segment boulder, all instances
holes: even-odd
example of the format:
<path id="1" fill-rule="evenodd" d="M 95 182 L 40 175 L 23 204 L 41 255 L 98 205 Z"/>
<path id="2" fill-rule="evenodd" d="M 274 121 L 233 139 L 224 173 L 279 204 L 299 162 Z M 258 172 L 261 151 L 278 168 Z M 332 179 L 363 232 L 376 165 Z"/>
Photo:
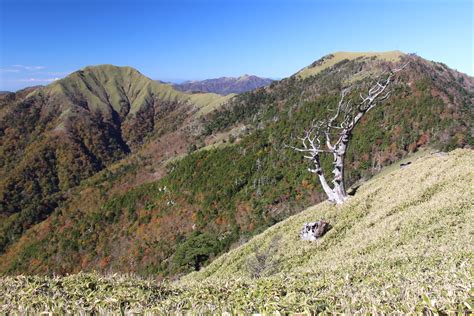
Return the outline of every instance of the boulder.
<path id="1" fill-rule="evenodd" d="M 324 235 L 329 229 L 329 223 L 324 220 L 320 220 L 316 222 L 306 223 L 305 223 L 300 233 L 300 237 L 303 241 L 304 240 L 314 241 Z"/>

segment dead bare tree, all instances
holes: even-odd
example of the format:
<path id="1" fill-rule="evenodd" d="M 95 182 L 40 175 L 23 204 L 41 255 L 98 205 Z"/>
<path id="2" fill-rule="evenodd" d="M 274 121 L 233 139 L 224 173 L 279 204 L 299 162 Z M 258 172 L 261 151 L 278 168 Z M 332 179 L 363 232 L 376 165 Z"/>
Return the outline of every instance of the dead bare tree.
<path id="1" fill-rule="evenodd" d="M 324 191 L 328 197 L 329 201 L 339 204 L 345 202 L 348 198 L 344 184 L 344 158 L 354 129 L 363 116 L 378 104 L 387 99 L 390 94 L 388 87 L 392 82 L 396 73 L 402 70 L 406 65 L 402 67 L 388 72 L 381 75 L 369 89 L 366 95 L 360 94 L 361 101 L 355 102 L 347 98 L 350 88 L 343 89 L 338 103 L 335 109 L 331 110 L 332 114 L 325 118 L 313 121 L 309 129 L 305 131 L 304 137 L 299 138 L 303 144 L 301 148 L 290 146 L 293 150 L 304 153 L 304 158 L 309 159 L 314 164 L 314 168 L 308 168 L 308 171 L 317 174 L 320 182 Z M 321 166 L 320 156 L 323 153 L 333 154 L 333 178 L 331 187 L 326 179 L 324 172 Z"/>

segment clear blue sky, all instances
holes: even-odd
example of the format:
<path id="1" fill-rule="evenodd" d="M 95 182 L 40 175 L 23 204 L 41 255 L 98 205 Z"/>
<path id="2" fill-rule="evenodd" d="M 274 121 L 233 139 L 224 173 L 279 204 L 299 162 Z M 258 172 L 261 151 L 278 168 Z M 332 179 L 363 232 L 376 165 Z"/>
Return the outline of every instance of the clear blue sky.
<path id="1" fill-rule="evenodd" d="M 427 59 L 443 62 L 456 69 L 473 76 L 473 5 L 471 0 L 385 0 L 373 1 L 237 0 L 114 1 L 88 0 L 0 0 L 0 90 L 14 90 L 27 86 L 47 83 L 85 66 L 105 63 L 132 66 L 151 78 L 171 81 L 241 75 L 246 73 L 279 79 L 288 76 L 322 56 L 335 51 L 375 51 L 398 50 L 415 53 Z"/>

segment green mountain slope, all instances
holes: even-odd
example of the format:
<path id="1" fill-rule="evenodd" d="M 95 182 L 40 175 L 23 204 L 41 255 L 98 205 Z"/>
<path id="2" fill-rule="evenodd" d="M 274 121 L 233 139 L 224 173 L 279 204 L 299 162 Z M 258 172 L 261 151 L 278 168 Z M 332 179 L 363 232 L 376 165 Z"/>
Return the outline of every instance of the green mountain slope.
<path id="1" fill-rule="evenodd" d="M 457 258 L 459 264 L 474 254 L 474 193 L 472 189 L 474 182 L 474 152 L 470 150 L 457 150 L 448 154 L 442 153 L 427 153 L 412 159 L 407 158 L 412 164 L 401 169 L 396 165 L 384 171 L 360 187 L 350 201 L 340 207 L 327 202 L 316 205 L 275 225 L 243 245 L 218 258 L 201 271 L 190 274 L 184 279 L 200 281 L 205 279 L 214 280 L 232 277 L 250 277 L 252 270 L 249 263 L 257 251 L 273 246 L 268 262 L 272 260 L 277 264 L 271 271 L 264 271 L 270 274 L 309 273 L 316 275 L 334 273 L 341 274 L 378 264 L 375 268 L 381 274 L 386 267 L 391 265 L 401 267 L 416 264 L 422 265 L 445 258 Z M 305 222 L 312 222 L 324 218 L 333 228 L 316 243 L 299 240 L 299 230 Z"/>
<path id="2" fill-rule="evenodd" d="M 354 95 L 365 88 L 375 75 L 389 68 L 410 62 L 394 83 L 391 98 L 368 114 L 354 132 L 346 162 L 346 182 L 350 185 L 373 176 L 382 168 L 409 154 L 428 147 L 445 150 L 473 146 L 472 123 L 474 96 L 474 79 L 450 69 L 441 63 L 430 62 L 413 55 L 403 55 L 395 62 L 369 56 L 342 60 L 304 79 L 296 75 L 271 84 L 267 87 L 233 97 L 223 106 L 206 114 L 199 111 L 199 106 L 186 106 L 181 103 L 157 102 L 158 109 L 169 109 L 155 118 L 153 131 L 142 142 L 131 142 L 127 129 L 120 127 L 122 138 L 132 152 L 103 165 L 102 169 L 75 186 L 61 192 L 62 202 L 47 208 L 47 215 L 38 219 L 36 225 L 23 227 L 18 231 L 8 226 L 3 230 L 10 239 L 4 254 L 0 255 L 0 273 L 9 274 L 28 273 L 33 274 L 68 273 L 97 270 L 101 271 L 132 272 L 145 275 L 175 276 L 202 268 L 222 253 L 276 223 L 324 199 L 316 178 L 306 171 L 307 166 L 300 155 L 286 148 L 285 144 L 296 145 L 297 139 L 313 118 L 326 113 L 328 107 L 337 102 L 342 85 L 354 84 Z M 35 179 L 40 178 L 39 187 L 55 177 L 55 171 L 48 175 L 49 164 L 26 173 L 36 186 Z M 155 108 L 146 106 L 133 117 L 138 120 L 132 131 L 147 130 L 148 111 Z M 25 191 L 22 186 L 11 188 L 20 204 Z M 65 148 L 62 156 L 77 158 L 73 151 Z M 200 244 L 204 245 L 195 256 L 187 256 Z M 121 127 L 133 121 L 127 116 Z M 117 111 L 110 105 L 104 113 Z M 43 190 L 45 198 L 53 195 L 49 191 Z M 86 136 L 91 127 L 80 129 Z M 83 144 L 101 144 L 84 140 Z M 108 147 L 96 145 L 97 151 Z M 71 163 L 64 166 L 85 166 Z M 330 163 L 329 156 L 322 165 Z M 114 139 L 102 136 L 101 140 Z"/>
<path id="3" fill-rule="evenodd" d="M 194 97 L 175 90 L 171 86 L 158 83 L 144 76 L 133 68 L 102 65 L 82 69 L 45 87 L 27 90 L 0 98 L 0 210 L 0 253 L 32 225 L 45 219 L 64 199 L 64 194 L 82 181 L 115 162 L 137 151 L 152 138 L 157 139 L 182 127 L 184 121 L 208 105 L 215 107 L 228 98 L 212 94 L 198 100 Z"/>
<path id="4" fill-rule="evenodd" d="M 123 311 L 167 313 L 283 313 L 294 312 L 311 314 L 319 312 L 352 314 L 357 313 L 468 313 L 473 303 L 474 225 L 474 169 L 474 151 L 458 149 L 449 153 L 426 153 L 408 158 L 413 163 L 402 169 L 395 165 L 387 169 L 360 187 L 355 195 L 345 205 L 337 206 L 324 202 L 314 206 L 277 224 L 212 262 L 209 266 L 174 283 L 165 282 L 158 285 L 154 282 L 116 275 L 101 277 L 96 274 L 81 274 L 64 277 L 5 277 L 0 280 L 0 288 L 5 295 L 0 300 L 1 312 L 8 312 L 27 308 L 31 311 L 70 312 L 89 311 L 114 312 Z M 322 219 L 329 221 L 332 227 L 324 236 L 315 242 L 301 241 L 298 236 L 302 223 Z M 255 277 L 256 268 L 261 272 Z"/>

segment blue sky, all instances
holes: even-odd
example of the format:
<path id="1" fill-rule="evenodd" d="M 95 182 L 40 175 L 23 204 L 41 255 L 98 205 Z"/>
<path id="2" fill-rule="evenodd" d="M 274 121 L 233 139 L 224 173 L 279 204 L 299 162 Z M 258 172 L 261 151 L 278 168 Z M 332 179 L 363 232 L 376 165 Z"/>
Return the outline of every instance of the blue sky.
<path id="1" fill-rule="evenodd" d="M 0 0 L 0 90 L 14 90 L 31 85 L 46 84 L 71 72 L 88 65 L 105 64 L 128 65 L 136 68 L 151 78 L 172 81 L 241 75 L 245 73 L 274 78 L 280 78 L 288 76 L 322 56 L 335 51 L 377 51 L 398 50 L 419 55 L 430 60 L 440 61 L 455 69 L 473 75 L 473 5 L 471 0 L 392 0 L 332 1 L 286 0 L 193 0 L 157 1 L 45 0 Z"/>

